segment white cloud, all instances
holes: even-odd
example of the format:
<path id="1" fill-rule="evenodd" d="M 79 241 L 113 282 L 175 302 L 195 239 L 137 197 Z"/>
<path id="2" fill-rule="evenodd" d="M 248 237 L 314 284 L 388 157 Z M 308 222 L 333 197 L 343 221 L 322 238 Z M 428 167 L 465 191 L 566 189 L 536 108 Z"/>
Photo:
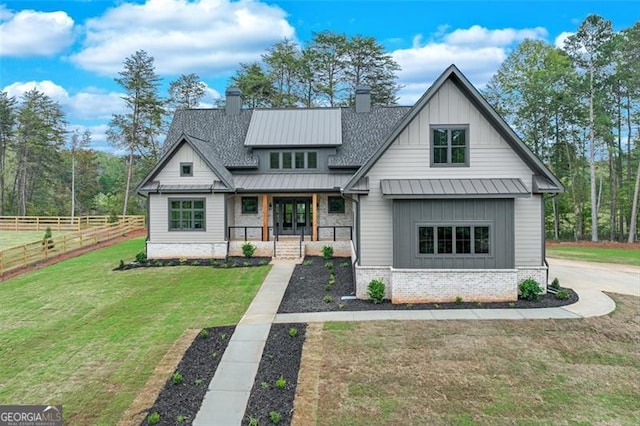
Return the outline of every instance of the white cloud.
<path id="1" fill-rule="evenodd" d="M 418 34 L 413 37 L 412 48 L 393 50 L 392 56 L 402 69 L 398 72 L 399 82 L 403 86 L 399 94 L 399 103 L 409 105 L 414 104 L 429 86 L 449 65 L 454 64 L 465 74 L 476 87 L 481 88 L 485 85 L 508 55 L 511 47 L 517 43 L 527 38 L 543 39 L 547 34 L 546 29 L 540 27 L 520 29 L 507 28 L 503 29 L 489 29 L 475 25 L 467 29 L 451 29 L 447 26 L 440 26 L 429 41 L 425 42 L 423 34 Z"/>
<path id="2" fill-rule="evenodd" d="M 35 88 L 48 96 L 53 100 L 58 102 L 69 117 L 73 119 L 102 120 L 110 119 L 112 114 L 122 112 L 125 104 L 121 98 L 122 94 L 111 92 L 107 93 L 93 88 L 89 88 L 71 96 L 66 89 L 49 80 L 44 81 L 15 82 L 7 86 L 3 89 L 9 96 L 15 96 L 18 100 L 22 94 Z"/>
<path id="3" fill-rule="evenodd" d="M 156 71 L 160 74 L 170 74 L 175 75 L 186 72 L 197 72 L 209 77 L 234 70 L 240 62 L 246 62 L 258 59 L 267 47 L 284 38 L 293 38 L 296 30 L 287 22 L 285 12 L 276 6 L 268 5 L 252 0 L 231 1 L 227 0 L 210 1 L 206 0 L 149 0 L 143 4 L 125 3 L 111 9 L 100 17 L 88 20 L 85 27 L 86 37 L 82 50 L 71 56 L 71 60 L 82 68 L 111 76 L 121 70 L 123 61 L 137 50 L 144 49 L 155 58 Z"/>
<path id="4" fill-rule="evenodd" d="M 74 20 L 64 11 L 50 12 L 42 12 L 31 10 L 23 10 L 15 14 L 0 4 L 0 52 L 0 56 L 12 56 L 21 57 L 54 55 L 72 44 L 74 39 L 73 31 L 74 27 Z"/>
<path id="5" fill-rule="evenodd" d="M 67 129 L 72 132 L 77 130 L 81 134 L 88 130 L 91 134 L 91 143 L 89 148 L 101 151 L 114 152 L 115 150 L 113 146 L 107 139 L 107 133 L 108 127 L 106 124 L 94 125 L 70 124 Z"/>
<path id="6" fill-rule="evenodd" d="M 507 46 L 515 42 L 522 41 L 526 39 L 544 39 L 547 35 L 547 30 L 541 27 L 518 29 L 511 28 L 497 29 L 492 30 L 478 25 L 474 25 L 467 29 L 457 29 L 450 33 L 444 35 L 443 40 L 446 43 L 452 45 L 475 46 Z"/>
<path id="7" fill-rule="evenodd" d="M 556 37 L 554 41 L 554 45 L 555 47 L 560 49 L 564 49 L 566 40 L 575 33 L 571 32 L 562 32 Z"/>

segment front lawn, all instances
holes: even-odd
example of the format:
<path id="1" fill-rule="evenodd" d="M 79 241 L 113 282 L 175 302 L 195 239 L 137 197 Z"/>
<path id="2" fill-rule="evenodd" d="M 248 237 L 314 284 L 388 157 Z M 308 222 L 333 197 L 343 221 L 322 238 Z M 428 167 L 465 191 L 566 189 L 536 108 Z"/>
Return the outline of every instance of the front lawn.
<path id="1" fill-rule="evenodd" d="M 607 248 L 580 246 L 564 245 L 555 245 L 546 248 L 546 253 L 548 257 L 573 260 L 633 265 L 640 266 L 640 246 L 632 248 Z"/>
<path id="2" fill-rule="evenodd" d="M 185 266 L 158 268 L 143 268 L 127 271 L 111 271 L 122 260 L 131 260 L 144 246 L 144 240 L 139 238 L 99 250 L 23 275 L 0 284 L 0 402 L 14 404 L 63 404 L 65 424 L 116 424 L 148 379 L 155 366 L 171 346 L 186 330 L 237 323 L 250 303 L 270 267 L 221 269 Z"/>
<path id="3" fill-rule="evenodd" d="M 433 321 L 326 323 L 320 330 L 314 323 L 307 328 L 307 335 L 318 334 L 318 338 L 306 339 L 302 364 L 296 415 L 301 424 L 344 425 L 372 425 L 405 424 L 421 425 L 478 424 L 484 425 L 507 424 L 543 425 L 550 424 L 599 424 L 640 425 L 640 325 L 637 314 L 640 310 L 640 299 L 630 296 L 614 295 L 618 309 L 608 316 L 577 320 L 500 321 Z"/>

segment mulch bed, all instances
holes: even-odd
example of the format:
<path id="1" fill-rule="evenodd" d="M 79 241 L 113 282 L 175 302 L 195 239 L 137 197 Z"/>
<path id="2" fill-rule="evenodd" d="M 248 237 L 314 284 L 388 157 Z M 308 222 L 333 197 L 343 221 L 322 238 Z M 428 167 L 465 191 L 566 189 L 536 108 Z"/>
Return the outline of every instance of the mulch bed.
<path id="1" fill-rule="evenodd" d="M 578 301 L 578 296 L 572 289 L 566 289 L 569 295 L 569 299 L 561 300 L 549 293 L 542 295 L 538 301 L 530 301 L 519 299 L 514 302 L 496 302 L 478 303 L 472 302 L 429 304 L 393 304 L 387 300 L 379 304 L 364 300 L 341 300 L 341 296 L 352 295 L 355 289 L 352 270 L 349 258 L 335 258 L 327 261 L 321 257 L 306 257 L 304 264 L 296 265 L 278 311 L 280 313 L 319 312 L 334 311 L 391 310 L 477 309 L 482 308 L 539 308 L 565 306 Z M 333 263 L 337 282 L 328 290 L 329 271 L 325 265 L 328 262 Z"/>
<path id="2" fill-rule="evenodd" d="M 210 382 L 213 377 L 224 352 L 235 329 L 235 325 L 220 327 L 206 328 L 208 336 L 198 335 L 185 353 L 174 373 L 179 372 L 182 376 L 182 382 L 177 384 L 173 380 L 173 374 L 167 381 L 152 407 L 148 409 L 149 416 L 156 411 L 160 416 L 160 420 L 156 425 L 174 425 L 178 424 L 191 425 L 200 408 Z M 141 425 L 149 424 L 146 416 Z M 178 416 L 183 416 L 183 422 L 178 422 Z"/>
<path id="3" fill-rule="evenodd" d="M 189 266 L 206 266 L 218 268 L 253 267 L 266 265 L 271 261 L 271 257 L 235 257 L 231 256 L 225 259 L 159 259 L 147 260 L 143 262 L 134 261 L 129 263 L 123 263 L 115 268 L 114 271 L 118 271 L 127 270 L 145 267 Z"/>
<path id="4" fill-rule="evenodd" d="M 270 419 L 270 412 L 277 412 L 280 416 L 280 424 L 287 425 L 291 423 L 294 400 L 303 345 L 305 339 L 306 323 L 294 323 L 290 324 L 273 324 L 267 339 L 255 381 L 252 389 L 242 425 L 256 424 L 261 425 L 274 424 Z M 282 376 L 287 382 L 283 389 L 276 388 L 275 383 Z M 291 337 L 288 333 L 291 328 L 297 328 L 297 337 Z M 255 418 L 258 423 L 249 423 Z"/>

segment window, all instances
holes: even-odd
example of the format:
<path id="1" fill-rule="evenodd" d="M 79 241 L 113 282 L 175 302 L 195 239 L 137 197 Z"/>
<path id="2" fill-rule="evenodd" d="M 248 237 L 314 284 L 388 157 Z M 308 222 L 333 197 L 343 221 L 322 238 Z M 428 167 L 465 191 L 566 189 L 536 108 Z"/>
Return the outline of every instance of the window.
<path id="1" fill-rule="evenodd" d="M 180 176 L 183 177 L 188 177 L 193 176 L 193 164 L 189 162 L 190 163 L 180 163 Z"/>
<path id="2" fill-rule="evenodd" d="M 431 164 L 434 166 L 469 166 L 469 147 L 467 139 L 468 128 L 464 127 L 448 127 L 444 126 L 442 127 L 432 128 L 432 149 Z"/>
<path id="3" fill-rule="evenodd" d="M 445 226 L 426 226 L 422 225 L 418 226 L 417 239 L 418 253 L 428 255 L 451 254 L 455 255 L 474 254 L 490 254 L 490 248 L 489 226 L 475 226 L 467 225 Z"/>
<path id="4" fill-rule="evenodd" d="M 252 196 L 250 197 L 242 197 L 241 200 L 241 210 L 243 214 L 257 214 L 258 212 L 258 197 L 256 196 Z"/>
<path id="5" fill-rule="evenodd" d="M 329 196 L 328 199 L 328 213 L 345 213 L 345 199 L 341 197 L 335 196 Z"/>
<path id="6" fill-rule="evenodd" d="M 169 199 L 169 231 L 205 231 L 205 199 Z"/>
<path id="7" fill-rule="evenodd" d="M 317 169 L 318 156 L 318 152 L 309 152 L 297 151 L 293 152 L 287 151 L 282 152 L 271 152 L 269 155 L 269 165 L 270 169 Z"/>

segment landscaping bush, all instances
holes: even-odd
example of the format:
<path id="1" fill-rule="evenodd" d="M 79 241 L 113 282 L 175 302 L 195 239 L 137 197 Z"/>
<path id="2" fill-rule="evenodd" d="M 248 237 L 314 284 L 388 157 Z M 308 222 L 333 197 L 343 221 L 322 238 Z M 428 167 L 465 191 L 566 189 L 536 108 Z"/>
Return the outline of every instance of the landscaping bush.
<path id="1" fill-rule="evenodd" d="M 376 304 L 382 303 L 384 299 L 385 293 L 385 285 L 382 279 L 373 279 L 368 285 L 368 289 L 367 293 L 372 302 Z"/>
<path id="2" fill-rule="evenodd" d="M 556 298 L 562 300 L 570 299 L 569 298 L 570 296 L 568 291 L 566 290 L 559 290 L 556 294 Z"/>
<path id="3" fill-rule="evenodd" d="M 256 246 L 249 242 L 245 242 L 242 246 L 242 251 L 244 256 L 248 258 L 252 257 L 254 255 L 256 248 Z"/>
<path id="4" fill-rule="evenodd" d="M 146 253 L 143 251 L 138 253 L 137 253 L 135 257 L 136 262 L 141 263 L 145 263 L 147 259 Z"/>
<path id="5" fill-rule="evenodd" d="M 43 248 L 45 247 L 48 249 L 53 249 L 55 246 L 54 242 L 52 238 L 52 231 L 50 227 L 47 227 L 42 241 Z"/>
<path id="6" fill-rule="evenodd" d="M 560 286 L 558 278 L 556 276 L 556 279 L 555 277 L 550 285 L 550 286 L 552 289 L 559 290 L 560 288 Z"/>
<path id="7" fill-rule="evenodd" d="M 333 258 L 334 252 L 333 248 L 332 247 L 327 245 L 328 246 L 323 246 L 322 251 L 322 257 L 327 260 Z"/>
<path id="8" fill-rule="evenodd" d="M 523 299 L 532 301 L 539 300 L 540 294 L 543 292 L 538 282 L 531 278 L 528 278 L 521 283 L 519 287 L 521 294 L 521 298 Z"/>

